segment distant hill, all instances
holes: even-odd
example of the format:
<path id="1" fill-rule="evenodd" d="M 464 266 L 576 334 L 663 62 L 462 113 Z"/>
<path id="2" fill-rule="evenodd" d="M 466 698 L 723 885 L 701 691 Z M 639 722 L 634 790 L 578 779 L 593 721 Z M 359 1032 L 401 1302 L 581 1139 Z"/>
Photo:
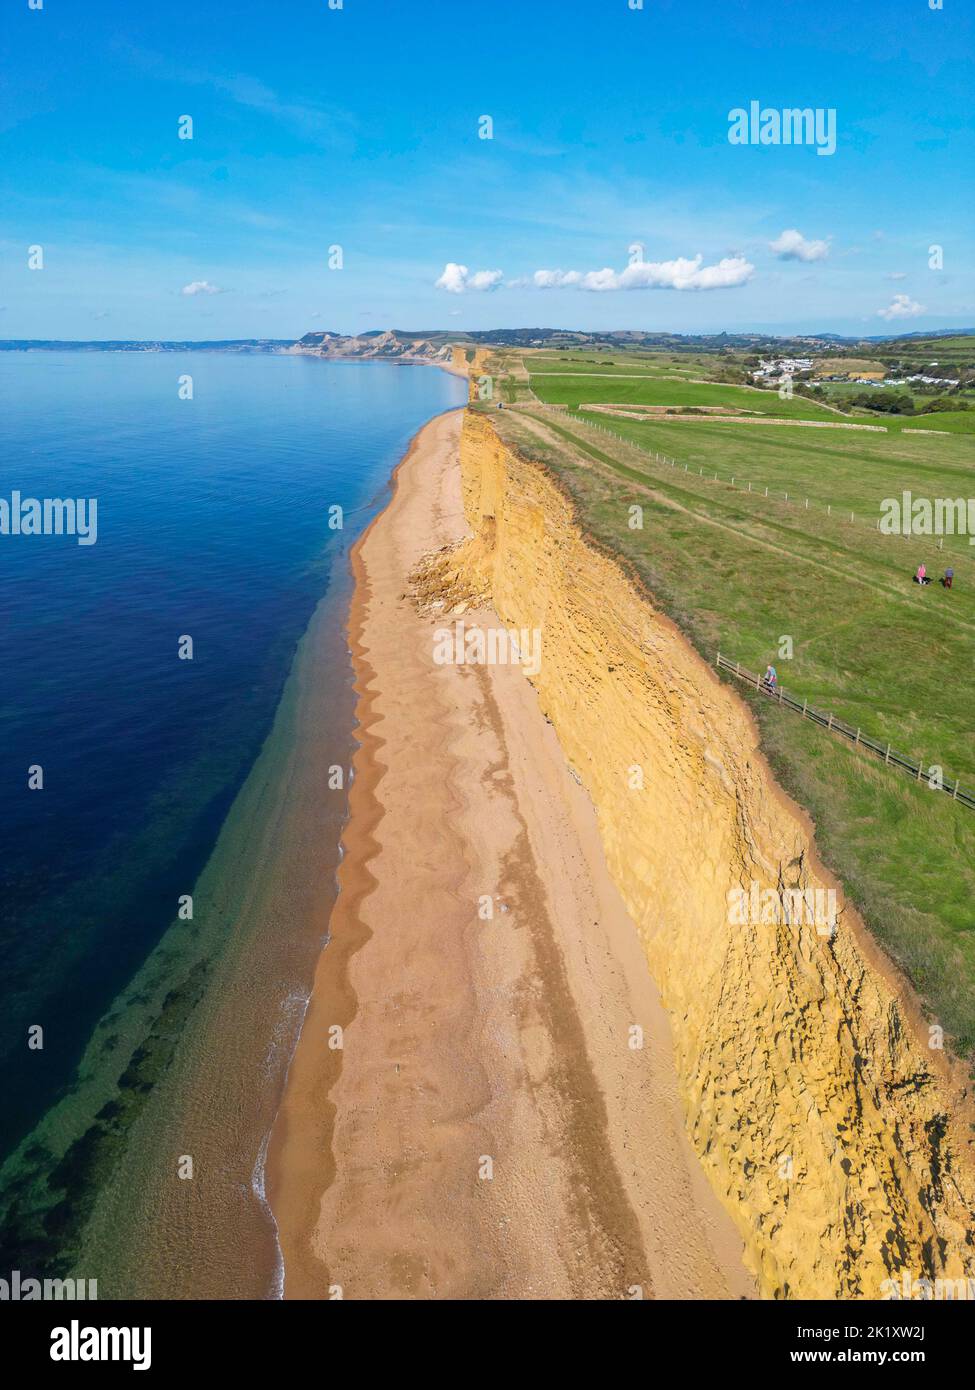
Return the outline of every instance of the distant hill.
<path id="1" fill-rule="evenodd" d="M 525 328 L 459 332 L 441 329 L 410 331 L 395 329 L 370 331 L 357 336 L 346 336 L 336 333 L 307 333 L 295 344 L 296 349 L 328 356 L 356 357 L 377 356 L 399 358 L 436 356 L 449 344 L 520 348 L 579 347 L 612 351 L 626 347 L 679 352 L 733 352 L 808 355 L 827 349 L 832 353 L 854 353 L 865 344 L 882 344 L 894 352 L 900 343 L 914 355 L 927 343 L 944 344 L 945 340 L 975 353 L 975 336 L 969 336 L 969 331 L 949 330 L 927 333 L 849 337 L 830 332 L 808 335 L 782 336 L 759 333 L 683 334 L 629 330 L 598 332 L 542 328 Z"/>
<path id="2" fill-rule="evenodd" d="M 152 340 L 61 340 L 9 339 L 0 341 L 0 350 L 15 351 L 88 351 L 138 352 L 199 351 L 278 351 L 292 347 L 292 339 L 264 339 L 184 341 Z"/>
<path id="3" fill-rule="evenodd" d="M 470 340 L 464 335 L 448 334 L 444 332 L 429 334 L 408 334 L 395 330 L 373 330 L 356 336 L 348 336 L 330 332 L 306 333 L 290 348 L 292 352 L 329 358 L 358 359 L 377 359 L 408 362 L 427 361 L 435 362 L 450 360 L 451 344 Z"/>

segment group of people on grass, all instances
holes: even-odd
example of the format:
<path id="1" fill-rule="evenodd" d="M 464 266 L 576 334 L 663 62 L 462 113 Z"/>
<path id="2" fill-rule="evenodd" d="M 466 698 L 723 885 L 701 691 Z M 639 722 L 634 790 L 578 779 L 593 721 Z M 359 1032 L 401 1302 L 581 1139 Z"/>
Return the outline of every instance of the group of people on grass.
<path id="1" fill-rule="evenodd" d="M 933 582 L 932 578 L 927 574 L 926 567 L 923 562 L 919 566 L 916 573 L 913 578 L 915 582 L 922 586 L 929 584 Z M 948 567 L 939 581 L 945 589 L 952 589 L 954 572 L 952 567 Z"/>

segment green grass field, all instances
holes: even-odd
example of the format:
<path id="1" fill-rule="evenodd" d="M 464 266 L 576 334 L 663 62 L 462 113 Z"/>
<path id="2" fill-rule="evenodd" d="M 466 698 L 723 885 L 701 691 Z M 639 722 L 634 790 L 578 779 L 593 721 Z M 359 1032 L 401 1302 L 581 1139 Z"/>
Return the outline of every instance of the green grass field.
<path id="1" fill-rule="evenodd" d="M 587 403 L 639 404 L 671 407 L 704 406 L 722 406 L 776 417 L 831 421 L 840 419 L 837 413 L 813 401 L 797 396 L 784 400 L 777 392 L 727 384 L 677 378 L 669 374 L 631 374 L 615 377 L 602 373 L 584 376 L 579 371 L 562 375 L 541 375 L 532 370 L 530 379 L 532 389 L 540 401 L 577 407 Z"/>
<path id="2" fill-rule="evenodd" d="M 623 352 L 597 356 L 590 349 L 564 352 L 538 351 L 508 358 L 509 363 L 518 362 L 519 376 L 528 378 L 531 388 L 519 396 L 571 407 L 587 404 L 646 405 L 697 407 L 719 405 L 751 413 L 802 420 L 841 420 L 840 405 L 871 388 L 852 383 L 830 382 L 824 388 L 828 398 L 821 402 L 798 394 L 784 401 L 775 390 L 758 390 L 721 379 L 733 373 L 742 378 L 744 358 L 728 358 L 715 353 L 676 355 L 671 353 Z M 909 416 L 855 409 L 844 416 L 851 423 L 874 424 L 893 432 L 922 429 L 944 434 L 975 434 L 975 410 L 939 411 Z M 898 393 L 911 395 L 919 407 L 932 398 L 908 387 L 897 387 Z M 970 339 L 943 339 L 946 343 L 972 346 Z M 821 358 L 835 366 L 845 365 L 845 358 Z M 849 358 L 851 371 L 867 359 Z M 923 356 L 925 351 L 913 348 L 914 355 Z"/>
<path id="3" fill-rule="evenodd" d="M 912 417 L 908 416 L 887 417 L 887 421 L 893 430 L 906 431 L 921 430 L 939 433 L 968 434 L 975 434 L 975 410 L 967 411 L 938 411 Z"/>
<path id="4" fill-rule="evenodd" d="M 529 359 L 527 364 L 531 389 L 540 401 L 574 407 L 591 403 L 627 405 L 633 404 L 678 407 L 717 405 L 780 418 L 872 424 L 897 433 L 907 429 L 926 429 L 944 433 L 975 433 L 975 411 L 943 411 L 904 417 L 857 410 L 845 416 L 837 410 L 798 394 L 783 400 L 778 392 L 696 379 L 686 373 L 680 378 L 672 367 L 652 371 L 615 365 L 599 368 L 586 364 L 546 364 L 540 368 Z M 836 394 L 856 394 L 868 388 L 845 387 Z"/>
<path id="5" fill-rule="evenodd" d="M 975 353 L 975 338 L 971 335 L 952 336 L 891 340 L 878 347 L 879 354 L 885 358 L 895 357 L 904 360 L 908 358 L 929 362 L 934 361 L 944 361 L 962 356 L 969 358 Z"/>
<path id="6" fill-rule="evenodd" d="M 684 378 L 699 378 L 712 374 L 718 367 L 719 359 L 713 356 L 688 354 L 677 357 L 666 354 L 649 355 L 634 353 L 595 357 L 590 353 L 567 354 L 537 352 L 523 355 L 524 366 L 530 374 L 574 374 L 641 375 L 672 376 Z"/>
<path id="7" fill-rule="evenodd" d="M 965 536 L 926 538 L 882 535 L 876 528 L 882 499 L 909 489 L 916 497 L 975 497 L 975 450 L 964 434 L 918 435 L 905 428 L 881 433 L 769 424 L 640 421 L 541 408 L 533 402 L 494 417 L 504 433 L 555 471 L 574 495 L 585 523 L 599 541 L 631 561 L 655 597 L 712 663 L 717 650 L 755 670 L 773 660 L 785 688 L 909 756 L 937 765 L 975 792 L 972 672 L 975 667 L 975 549 Z M 912 978 L 933 1015 L 969 1059 L 975 1049 L 975 813 L 739 686 L 758 716 L 765 748 L 783 784 L 814 817 L 821 851 L 878 938 Z M 581 401 L 619 400 L 618 387 L 633 389 L 632 400 L 685 404 L 689 398 L 659 394 L 690 384 L 532 378 L 539 398 L 573 406 Z M 717 385 L 696 388 L 691 397 L 702 405 L 757 398 L 777 417 L 796 405 L 803 419 L 839 417 L 812 415 L 809 402 Z M 936 576 L 950 558 L 956 573 L 954 590 L 914 585 L 910 578 L 921 559 Z M 630 530 L 627 511 L 634 502 L 644 507 L 644 530 Z M 780 655 L 785 637 L 792 642 L 792 659 Z"/>

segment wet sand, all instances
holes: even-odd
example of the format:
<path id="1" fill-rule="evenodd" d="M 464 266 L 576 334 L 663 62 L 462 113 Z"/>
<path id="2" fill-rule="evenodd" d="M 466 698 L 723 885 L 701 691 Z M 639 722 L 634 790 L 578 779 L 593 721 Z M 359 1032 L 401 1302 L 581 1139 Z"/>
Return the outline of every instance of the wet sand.
<path id="1" fill-rule="evenodd" d="M 754 1287 L 740 1260 L 741 1243 L 687 1143 L 672 1061 L 669 1028 L 635 931 L 606 868 L 591 803 L 572 773 L 521 669 L 510 666 L 438 666 L 433 659 L 435 620 L 418 614 L 406 592 L 408 576 L 423 554 L 465 534 L 457 453 L 461 413 L 435 419 L 418 435 L 398 473 L 393 501 L 356 546 L 350 630 L 361 723 L 336 907 L 269 1150 L 268 1189 L 284 1257 L 286 1298 L 722 1298 L 748 1296 Z M 497 626 L 493 613 L 468 612 L 463 621 Z M 643 1047 L 630 1047 L 634 1024 L 643 1030 Z"/>

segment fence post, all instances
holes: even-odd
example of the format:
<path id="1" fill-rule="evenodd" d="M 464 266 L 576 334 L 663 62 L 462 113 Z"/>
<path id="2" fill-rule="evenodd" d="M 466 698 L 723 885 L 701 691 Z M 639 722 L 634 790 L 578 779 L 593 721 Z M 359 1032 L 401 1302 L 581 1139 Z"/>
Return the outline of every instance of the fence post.
<path id="1" fill-rule="evenodd" d="M 888 743 L 885 758 L 885 764 L 889 764 L 891 747 Z"/>
<path id="2" fill-rule="evenodd" d="M 830 713 L 827 727 L 830 731 L 832 728 L 834 715 Z"/>
<path id="3" fill-rule="evenodd" d="M 959 785 L 959 781 L 957 777 L 953 794 L 953 799 L 957 799 L 958 795 Z"/>
<path id="4" fill-rule="evenodd" d="M 922 764 L 920 760 L 919 761 L 916 781 L 920 782 L 922 779 Z"/>
<path id="5" fill-rule="evenodd" d="M 855 744 L 858 745 L 860 740 L 860 735 L 861 731 L 859 726 L 856 731 Z"/>
<path id="6" fill-rule="evenodd" d="M 807 712 L 808 698 L 804 698 L 802 713 L 803 717 L 806 717 Z"/>

